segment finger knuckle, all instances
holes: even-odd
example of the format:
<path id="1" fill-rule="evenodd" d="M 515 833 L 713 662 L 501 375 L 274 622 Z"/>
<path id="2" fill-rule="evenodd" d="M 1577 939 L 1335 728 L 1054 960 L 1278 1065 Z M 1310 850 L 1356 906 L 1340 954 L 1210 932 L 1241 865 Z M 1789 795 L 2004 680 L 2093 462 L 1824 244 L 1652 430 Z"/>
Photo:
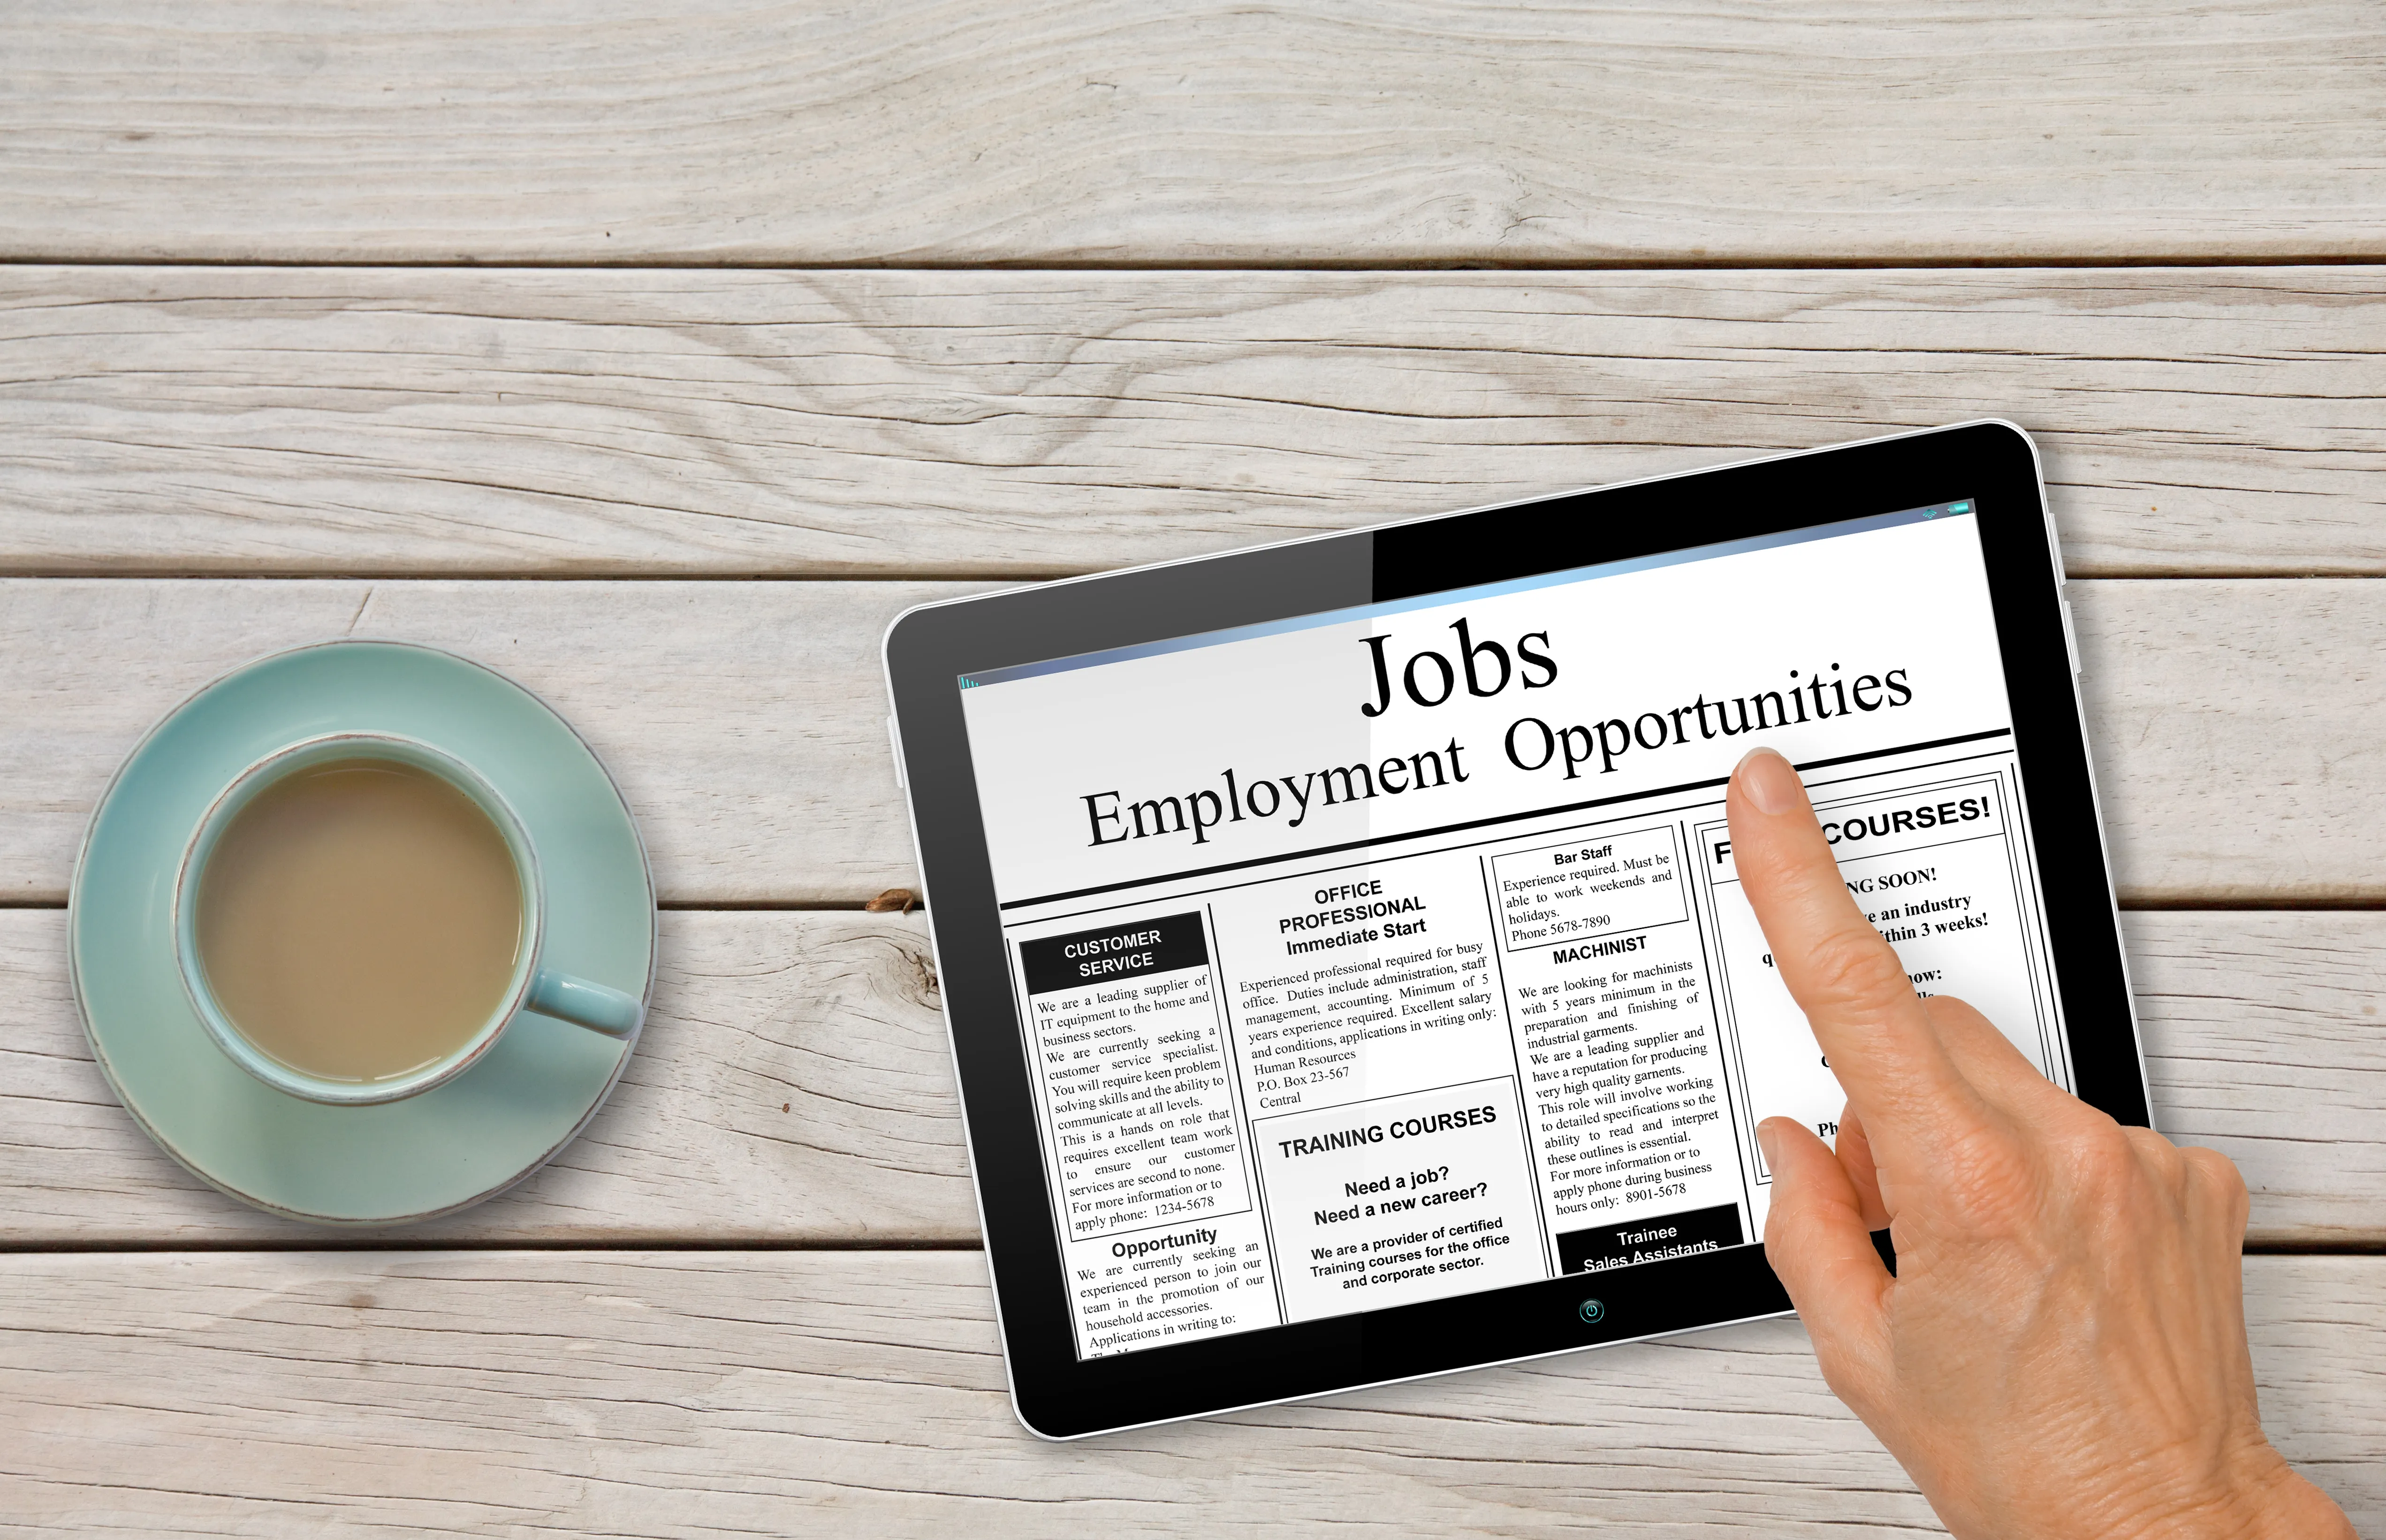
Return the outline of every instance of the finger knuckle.
<path id="1" fill-rule="evenodd" d="M 1837 931 L 1818 941 L 1807 954 L 1804 981 L 1815 1006 L 1864 1008 L 1911 996 L 1912 985 L 1898 957 L 1877 933 L 1852 930 Z"/>
<path id="2" fill-rule="evenodd" d="M 1876 1395 L 1871 1378 L 1854 1352 L 1823 1334 L 1810 1333 L 1817 1362 L 1826 1384 L 1835 1396 L 1861 1418 L 1877 1425 L 1881 1408 L 1880 1397 Z"/>
<path id="3" fill-rule="evenodd" d="M 2108 1119 L 2101 1119 L 2062 1135 L 2055 1143 L 2066 1183 L 2077 1199 L 2091 1206 L 2117 1206 L 2142 1193 L 2151 1179 L 2164 1175 L 2163 1167 L 2178 1167 L 2180 1157 L 2176 1147 L 2162 1140 L 2160 1150 L 2143 1147 L 2128 1132 Z"/>
<path id="4" fill-rule="evenodd" d="M 2037 1207 L 2037 1177 L 2027 1153 L 2000 1130 L 1984 1127 L 1958 1139 L 1947 1146 L 1940 1189 L 1944 1199 L 1954 1217 L 1968 1229 L 1990 1232 L 2005 1230 Z"/>
<path id="5" fill-rule="evenodd" d="M 2157 1178 L 2173 1181 L 2184 1179 L 2188 1170 L 2187 1153 L 2154 1130 L 2139 1127 L 2120 1127 L 2118 1131 L 2123 1145 L 2139 1164 Z M 2083 1142 L 2090 1146 L 2101 1145 L 2106 1140 L 2102 1129 L 2083 1134 Z"/>
<path id="6" fill-rule="evenodd" d="M 2250 1202 L 2250 1190 L 2242 1171 L 2230 1158 L 2218 1151 L 2202 1146 L 2188 1146 L 2181 1151 L 2181 1159 L 2190 1176 L 2206 1192 L 2233 1208 L 2242 1209 Z"/>

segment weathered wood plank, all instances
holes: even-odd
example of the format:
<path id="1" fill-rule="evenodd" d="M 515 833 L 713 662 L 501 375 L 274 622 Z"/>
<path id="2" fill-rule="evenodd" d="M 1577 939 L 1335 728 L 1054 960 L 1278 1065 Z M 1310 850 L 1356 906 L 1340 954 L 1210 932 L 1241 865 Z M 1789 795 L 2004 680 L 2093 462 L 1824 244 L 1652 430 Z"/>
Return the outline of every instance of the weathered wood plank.
<path id="1" fill-rule="evenodd" d="M 8 710 L 0 713 L 0 899 L 61 902 L 79 835 L 115 767 L 153 720 L 210 678 L 260 653 L 344 632 L 432 642 L 501 667 L 554 703 L 606 757 L 641 820 L 667 903 L 853 902 L 910 878 L 911 845 L 887 758 L 878 636 L 903 607 L 963 588 L 930 583 L 0 580 L 0 657 L 8 659 Z M 2386 655 L 2386 584 L 2359 581 L 2178 581 L 2075 583 L 2091 717 L 2119 882 L 2133 902 L 2280 903 L 2386 900 L 2386 756 L 2376 736 L 2379 659 Z"/>
<path id="2" fill-rule="evenodd" d="M 552 1163 L 514 1192 L 458 1217 L 368 1240 L 582 1243 L 928 1242 L 974 1246 L 978 1231 L 924 918 L 831 911 L 668 912 L 661 916 L 659 982 L 640 1046 L 599 1118 Z M 256 1213 L 199 1183 L 160 1154 L 123 1111 L 92 1061 L 66 978 L 64 912 L 0 909 L 0 1246 L 326 1244 L 323 1232 Z"/>
<path id="3" fill-rule="evenodd" d="M 18 257 L 336 261 L 1147 262 L 1589 261 L 2378 255 L 2386 117 L 2373 13 L 2355 0 L 2280 0 L 2217 9 L 2184 0 L 2095 0 L 2044 15 L 1995 17 L 1886 0 L 1772 6 L 1513 0 L 1457 9 L 1412 0 L 1324 7 L 910 0 L 850 11 L 745 3 L 475 6 L 454 0 L 337 9 L 271 0 L 230 10 L 125 0 L 100 12 L 56 1 L 8 7 L 8 137 L 0 163 L 0 253 Z"/>
<path id="4" fill-rule="evenodd" d="M 1993 414 L 2041 434 L 2053 500 L 2075 574 L 2386 571 L 2386 269 L 1454 273 L 605 272 L 94 268 L 0 269 L 0 570 L 19 572 L 938 575 L 1079 572 Z"/>
<path id="5" fill-rule="evenodd" d="M 2116 875 L 2125 901 L 2261 904 L 2286 896 L 2376 904 L 2386 899 L 2386 824 L 2368 809 L 2372 788 L 2386 790 L 2386 748 L 2377 731 L 2382 682 L 2386 682 L 2386 585 L 2365 582 L 2161 582 L 2071 584 L 2089 729 Z"/>
<path id="6" fill-rule="evenodd" d="M 885 624 L 906 606 L 965 590 L 955 584 L 854 583 L 255 582 L 17 579 L 0 583 L 0 657 L 9 659 L 11 705 L 0 726 L 0 897 L 57 901 L 90 810 L 148 724 L 214 677 L 258 655 L 324 637 L 371 635 L 440 645 L 505 670 L 559 709 L 605 759 L 639 820 L 664 902 L 853 902 L 910 878 L 913 857 L 891 769 L 877 642 Z"/>
<path id="7" fill-rule="evenodd" d="M 1824 1386 L 1797 1322 L 1766 1322 L 1060 1446 L 1033 1441 L 1010 1416 L 980 1257 L 956 1254 L 409 1253 L 8 1257 L 0 1270 L 0 1452 L 8 1521 L 27 1533 L 285 1534 L 360 1531 L 727 1535 L 831 1528 L 838 1534 L 1536 1534 L 1612 1524 L 1639 1534 L 1906 1535 L 1937 1528 L 1898 1467 Z M 2386 1262 L 2367 1258 L 2254 1258 L 2247 1263 L 2248 1320 L 2267 1428 L 2280 1450 L 2369 1527 L 2385 1519 Z"/>
<path id="8" fill-rule="evenodd" d="M 522 1187 L 464 1216 L 365 1242 L 619 1245 L 920 1242 L 973 1245 L 978 1235 L 923 919 L 829 912 L 667 912 L 659 985 L 647 1036 L 608 1108 L 580 1140 Z M 2253 1238 L 2272 1245 L 2386 1241 L 2377 1194 L 2386 1187 L 2386 1038 L 2379 1030 L 2376 982 L 2386 970 L 2386 914 L 2267 912 L 2131 914 L 2128 926 L 2158 1124 L 2175 1137 L 2213 1146 L 2237 1159 L 2253 1191 Z M 65 917 L 57 910 L 0 910 L 0 1246 L 333 1245 L 352 1242 L 257 1214 L 205 1187 L 155 1150 L 119 1108 L 89 1059 L 64 977 Z"/>
<path id="9" fill-rule="evenodd" d="M 2172 1139 L 2217 1148 L 2236 1161 L 2254 1194 L 2253 1238 L 2257 1244 L 2375 1243 L 2386 1237 L 2386 1120 L 2370 1101 L 2386 1102 L 2386 1033 L 2380 1031 L 2380 980 L 2386 977 L 2386 915 L 2376 912 L 2156 912 L 2125 913 L 2123 922 L 2156 1123 Z"/>

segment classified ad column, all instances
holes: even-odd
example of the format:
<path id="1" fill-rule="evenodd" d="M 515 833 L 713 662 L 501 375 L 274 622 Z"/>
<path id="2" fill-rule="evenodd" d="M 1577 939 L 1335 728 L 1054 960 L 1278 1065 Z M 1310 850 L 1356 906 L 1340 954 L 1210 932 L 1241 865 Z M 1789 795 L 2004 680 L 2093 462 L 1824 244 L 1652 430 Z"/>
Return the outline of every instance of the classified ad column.
<path id="1" fill-rule="evenodd" d="M 1032 1051 L 1047 1109 L 1049 1155 L 1081 1342 L 1096 1355 L 1276 1322 L 1278 1314 L 1202 915 L 1187 911 L 1022 942 L 1019 959 L 1030 1006 Z"/>
<path id="2" fill-rule="evenodd" d="M 1738 1146 L 1714 1030 L 1714 1010 L 1702 936 L 1683 878 L 1681 828 L 1668 822 L 1623 821 L 1492 854 L 1487 863 L 1501 938 L 1503 969 L 1523 1055 L 1560 1271 L 1598 1271 L 1647 1258 L 1635 1236 L 1654 1233 L 1676 1252 L 1740 1246 L 1755 1234 L 1744 1220 Z"/>

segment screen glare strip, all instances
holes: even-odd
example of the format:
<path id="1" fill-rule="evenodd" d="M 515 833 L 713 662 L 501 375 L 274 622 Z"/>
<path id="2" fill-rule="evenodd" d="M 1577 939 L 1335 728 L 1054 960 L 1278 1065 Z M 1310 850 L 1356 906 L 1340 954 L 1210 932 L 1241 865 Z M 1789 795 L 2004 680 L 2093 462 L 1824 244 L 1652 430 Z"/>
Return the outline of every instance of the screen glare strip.
<path id="1" fill-rule="evenodd" d="M 1974 505 L 1968 499 L 1789 531 L 1420 595 L 1383 604 L 1353 607 L 987 670 L 957 676 L 960 688 L 977 688 L 1082 669 L 1488 598 L 1880 530 L 1941 518 L 1971 515 Z"/>

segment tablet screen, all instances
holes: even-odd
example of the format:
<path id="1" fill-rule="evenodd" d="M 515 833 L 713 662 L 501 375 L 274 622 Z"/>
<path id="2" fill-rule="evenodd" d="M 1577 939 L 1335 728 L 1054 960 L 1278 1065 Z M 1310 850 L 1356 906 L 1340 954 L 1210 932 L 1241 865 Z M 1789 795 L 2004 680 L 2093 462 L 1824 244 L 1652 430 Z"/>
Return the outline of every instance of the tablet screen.
<path id="1" fill-rule="evenodd" d="M 958 681 L 1026 1053 L 1078 1355 L 1087 1358 L 1750 1244 L 1761 1236 L 1770 1180 L 1752 1127 L 1781 1113 L 1833 1136 L 1844 1100 L 1739 890 L 1721 797 L 1732 765 L 1760 742 L 1799 764 L 1856 902 L 1897 948 L 1919 992 L 1958 994 L 1982 1009 L 2051 1080 L 2071 1084 L 1975 507 L 1965 501 L 961 677 Z"/>

